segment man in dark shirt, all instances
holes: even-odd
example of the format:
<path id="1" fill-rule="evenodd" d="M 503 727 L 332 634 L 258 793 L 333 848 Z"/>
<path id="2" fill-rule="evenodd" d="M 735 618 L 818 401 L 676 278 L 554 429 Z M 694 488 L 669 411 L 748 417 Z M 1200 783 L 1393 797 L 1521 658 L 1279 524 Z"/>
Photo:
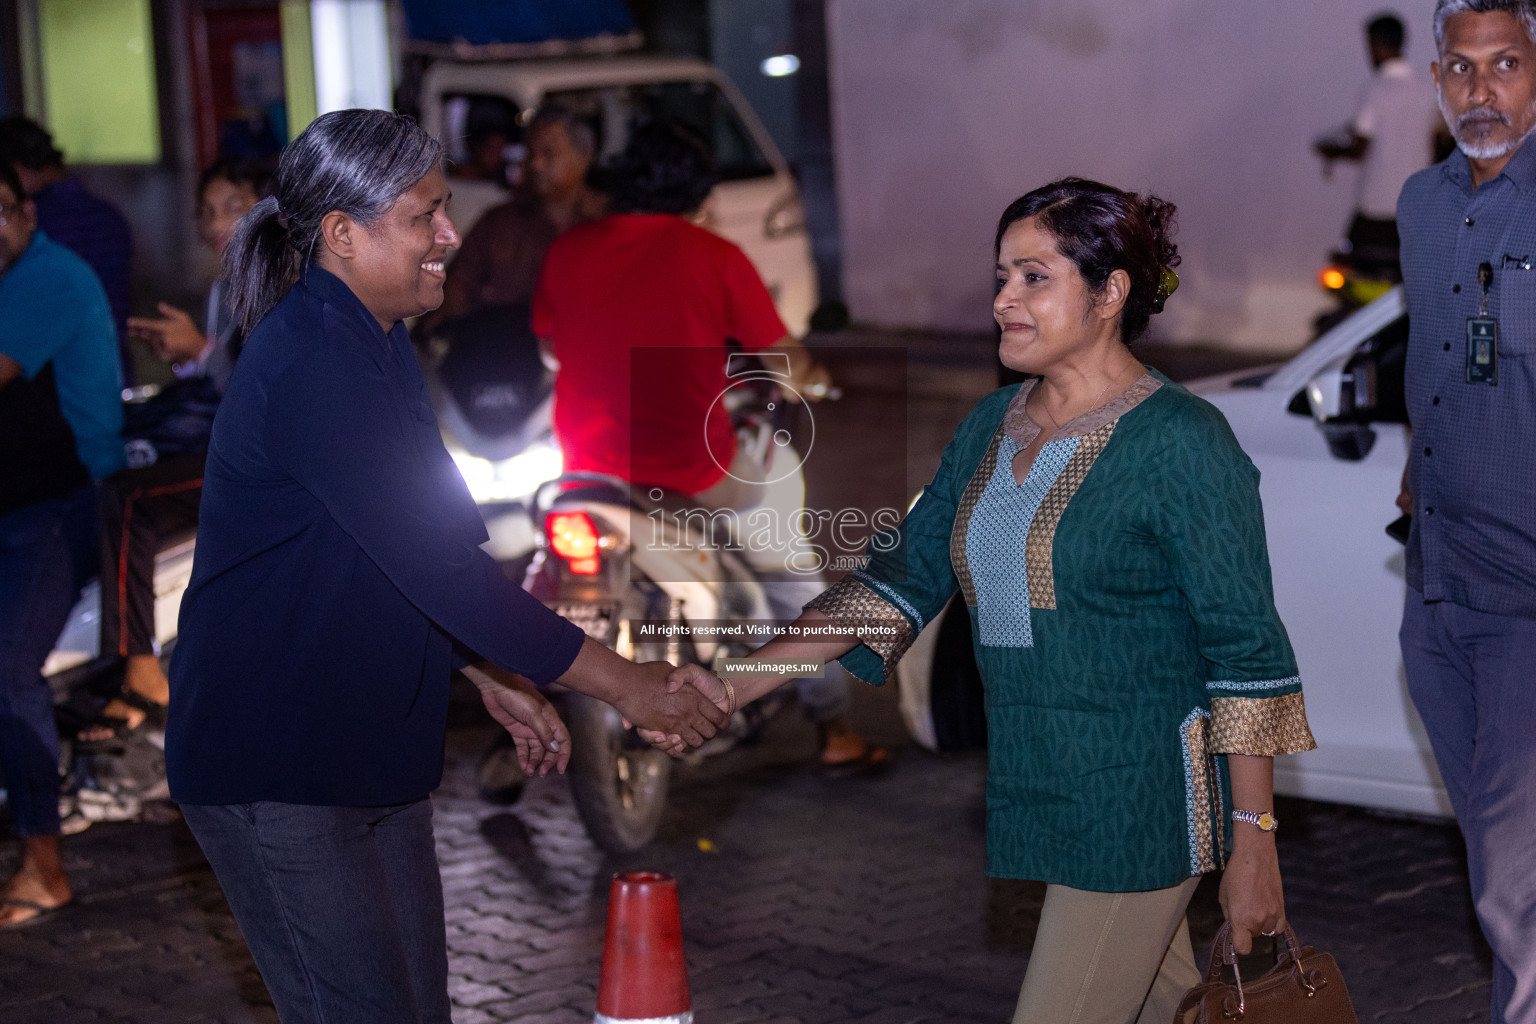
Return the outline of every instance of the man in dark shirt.
<path id="1" fill-rule="evenodd" d="M 68 903 L 72 894 L 59 857 L 59 751 L 50 686 L 40 672 L 96 559 L 94 484 L 122 467 L 120 375 L 109 309 L 98 280 L 83 261 L 36 229 L 36 213 L 11 168 L 0 164 L 0 763 L 23 852 L 18 872 L 0 887 L 0 929 L 21 925 Z"/>
<path id="2" fill-rule="evenodd" d="M 487 305 L 511 305 L 531 300 L 544 256 L 555 237 L 574 224 L 587 221 L 601 213 L 601 198 L 586 188 L 585 180 L 594 155 L 595 140 L 591 127 L 559 107 L 542 109 L 529 124 L 525 190 L 509 201 L 487 211 L 465 235 L 463 246 L 448 266 L 443 305 L 421 319 L 417 336 L 428 334 L 450 318 Z"/>
<path id="3" fill-rule="evenodd" d="M 1536 662 L 1536 268 L 1536 62 L 1536 15 L 1526 0 L 1440 0 L 1434 17 L 1438 61 L 1433 67 L 1442 112 L 1460 151 L 1409 178 L 1398 204 L 1405 286 L 1411 321 L 1405 388 L 1414 434 L 1399 507 L 1413 515 L 1405 563 L 1408 588 L 1401 638 L 1409 691 L 1420 713 L 1467 844 L 1471 888 L 1479 920 L 1494 954 L 1492 1024 L 1536 1022 L 1536 783 L 1536 685 L 1529 667 Z"/>
<path id="4" fill-rule="evenodd" d="M 0 160 L 11 164 L 37 211 L 38 227 L 54 240 L 82 258 L 96 274 L 109 301 L 124 379 L 132 382 L 132 361 L 127 339 L 126 322 L 130 305 L 131 234 L 125 217 L 114 205 L 89 191 L 79 180 L 66 172 L 62 155 L 45 129 L 23 116 L 0 119 Z"/>

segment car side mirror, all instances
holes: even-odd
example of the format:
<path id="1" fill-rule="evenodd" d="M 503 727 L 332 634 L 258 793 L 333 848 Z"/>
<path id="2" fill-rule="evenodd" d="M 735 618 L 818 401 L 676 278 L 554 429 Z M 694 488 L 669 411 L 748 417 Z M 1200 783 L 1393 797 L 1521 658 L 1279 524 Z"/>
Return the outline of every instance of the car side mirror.
<path id="1" fill-rule="evenodd" d="M 1366 422 L 1376 400 L 1376 378 L 1374 361 L 1367 358 L 1352 362 L 1350 366 L 1325 369 L 1308 382 L 1305 392 L 1308 407 L 1333 456 L 1346 461 L 1359 461 L 1366 457 L 1374 445 L 1376 434 Z"/>
<path id="2" fill-rule="evenodd" d="M 1367 421 L 1377 405 L 1377 374 L 1375 361 L 1367 355 L 1352 360 L 1344 366 L 1326 369 L 1316 375 L 1308 382 L 1305 392 L 1310 413 L 1320 424 L 1340 420 Z"/>

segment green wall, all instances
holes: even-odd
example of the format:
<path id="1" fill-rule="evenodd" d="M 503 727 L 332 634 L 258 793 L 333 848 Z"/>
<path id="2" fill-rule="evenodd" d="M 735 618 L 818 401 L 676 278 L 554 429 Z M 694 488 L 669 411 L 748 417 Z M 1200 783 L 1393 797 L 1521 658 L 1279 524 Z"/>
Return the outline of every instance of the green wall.
<path id="1" fill-rule="evenodd" d="M 162 156 L 155 74 L 155 59 L 149 0 L 38 0 L 38 28 L 45 121 L 68 162 L 79 164 L 157 163 Z"/>

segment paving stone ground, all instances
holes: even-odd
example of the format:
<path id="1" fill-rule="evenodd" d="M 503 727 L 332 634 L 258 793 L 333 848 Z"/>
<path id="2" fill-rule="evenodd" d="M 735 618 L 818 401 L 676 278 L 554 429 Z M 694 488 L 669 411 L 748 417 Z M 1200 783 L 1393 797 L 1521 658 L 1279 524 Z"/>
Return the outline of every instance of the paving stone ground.
<path id="1" fill-rule="evenodd" d="M 609 879 L 618 869 L 645 868 L 672 872 L 679 880 L 695 1009 L 701 1024 L 903 1024 L 1006 1021 L 1026 962 L 1042 893 L 1036 884 L 989 881 L 982 876 L 983 755 L 935 756 L 904 742 L 889 694 L 861 688 L 855 713 L 861 724 L 898 750 L 889 770 L 870 776 L 833 777 L 813 766 L 814 733 L 791 708 L 774 721 L 761 743 L 676 769 L 668 814 L 656 844 L 628 858 L 604 858 L 583 833 L 564 780 L 537 780 L 512 808 L 484 804 L 473 792 L 473 764 L 491 734 L 465 697 L 450 733 L 448 779 L 434 802 L 446 897 L 455 1024 L 590 1022 L 594 1010 Z M 276 1019 L 218 889 L 188 832 L 180 825 L 99 825 L 65 843 L 77 904 L 47 922 L 0 936 L 0 1024 L 237 1024 L 270 1024 Z M 1285 801 L 1280 839 L 1290 916 L 1303 939 L 1337 955 L 1363 1021 L 1429 1023 L 1487 1021 L 1489 965 L 1472 920 L 1458 835 L 1447 824 L 1394 820 L 1331 805 Z M 1197 893 L 1191 919 L 1197 946 L 1208 943 L 1220 920 L 1213 877 Z"/>
<path id="2" fill-rule="evenodd" d="M 445 786 L 435 797 L 439 851 L 445 887 L 455 1023 L 585 1024 L 592 1020 L 610 875 L 621 869 L 648 868 L 672 872 L 679 880 L 694 1004 L 700 1024 L 992 1024 L 1009 1019 L 1038 918 L 1041 886 L 988 880 L 982 876 L 984 754 L 938 757 L 906 743 L 890 692 L 858 687 L 855 720 L 897 753 L 888 770 L 876 776 L 832 777 L 813 766 L 814 734 L 792 708 L 772 723 L 762 743 L 679 768 L 659 840 L 636 856 L 606 859 L 585 837 L 563 779 L 539 780 L 509 809 L 485 804 L 472 791 L 475 761 L 492 734 L 472 695 L 457 695 Z M 0 935 L 0 1024 L 274 1024 L 276 1018 L 217 886 L 189 833 L 180 825 L 101 824 L 65 841 L 66 861 L 79 893 L 74 907 L 36 926 Z M 1304 940 L 1337 955 L 1363 1022 L 1430 1024 L 1487 1021 L 1490 965 L 1473 921 L 1459 836 L 1447 823 L 1395 820 L 1332 805 L 1280 801 L 1280 845 L 1290 917 Z M 818 413 L 818 454 L 807 463 L 812 498 L 826 508 L 868 501 L 870 493 L 909 495 L 931 472 L 944 439 L 991 380 L 990 355 L 959 339 L 929 344 L 905 382 L 861 378 L 856 352 L 831 360 L 850 386 L 845 403 Z M 1197 947 L 1209 943 L 1220 920 L 1214 877 L 1201 884 L 1190 915 Z M 1204 358 L 1176 377 L 1219 368 Z M 9 848 L 0 855 L 0 873 L 13 869 Z M 908 447 L 898 448 L 904 418 Z"/>

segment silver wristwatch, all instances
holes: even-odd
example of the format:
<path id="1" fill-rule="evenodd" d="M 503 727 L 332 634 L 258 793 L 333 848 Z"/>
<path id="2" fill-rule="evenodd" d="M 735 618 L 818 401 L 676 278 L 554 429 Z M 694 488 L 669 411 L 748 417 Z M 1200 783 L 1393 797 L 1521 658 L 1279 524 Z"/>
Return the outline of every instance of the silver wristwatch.
<path id="1" fill-rule="evenodd" d="M 1260 813 L 1242 810 L 1234 810 L 1231 814 L 1232 820 L 1236 822 L 1244 822 L 1254 826 L 1265 832 L 1277 832 L 1279 827 L 1279 821 L 1269 812 Z"/>

